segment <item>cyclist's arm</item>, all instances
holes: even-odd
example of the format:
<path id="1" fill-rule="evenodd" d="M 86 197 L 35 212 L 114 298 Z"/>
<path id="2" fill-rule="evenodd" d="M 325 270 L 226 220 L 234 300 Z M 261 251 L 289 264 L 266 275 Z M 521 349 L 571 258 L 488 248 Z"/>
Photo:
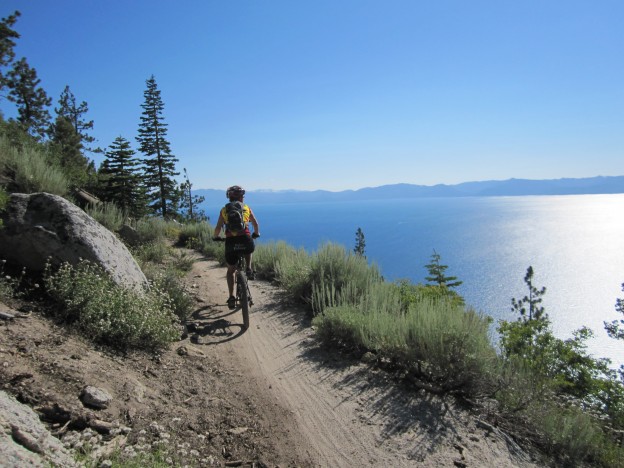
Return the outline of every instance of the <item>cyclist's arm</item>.
<path id="1" fill-rule="evenodd" d="M 249 219 L 252 224 L 254 228 L 254 233 L 258 236 L 260 235 L 259 226 L 259 224 L 253 213 L 253 212 L 250 207 L 250 217 Z"/>
<path id="2" fill-rule="evenodd" d="M 221 230 L 224 224 L 224 221 L 222 213 L 220 213 L 217 224 L 213 233 L 213 237 L 219 237 Z"/>

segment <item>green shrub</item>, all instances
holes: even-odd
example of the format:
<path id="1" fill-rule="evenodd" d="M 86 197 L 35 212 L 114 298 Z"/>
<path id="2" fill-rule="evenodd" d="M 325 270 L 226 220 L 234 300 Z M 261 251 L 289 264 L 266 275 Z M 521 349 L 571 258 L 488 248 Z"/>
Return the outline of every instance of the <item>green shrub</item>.
<path id="1" fill-rule="evenodd" d="M 194 303 L 192 298 L 180 280 L 176 270 L 168 268 L 163 271 L 162 269 L 158 270 L 150 279 L 153 286 L 158 290 L 165 292 L 170 299 L 170 306 L 175 315 L 183 322 L 189 318 L 192 312 Z"/>
<path id="2" fill-rule="evenodd" d="M 170 256 L 172 248 L 161 238 L 150 242 L 142 244 L 132 250 L 133 254 L 139 263 L 142 265 L 147 262 L 161 264 L 165 263 L 165 260 Z"/>
<path id="3" fill-rule="evenodd" d="M 183 226 L 173 221 L 167 221 L 157 217 L 145 217 L 131 223 L 132 227 L 137 231 L 141 243 L 150 243 L 158 240 L 169 239 L 167 240 L 177 241 Z"/>
<path id="4" fill-rule="evenodd" d="M 127 212 L 112 202 L 105 202 L 95 205 L 90 204 L 86 209 L 86 213 L 112 232 L 118 232 L 128 217 Z"/>
<path id="5" fill-rule="evenodd" d="M 0 136 L 0 171 L 10 174 L 12 181 L 11 191 L 25 193 L 45 192 L 62 196 L 66 195 L 68 191 L 68 181 L 61 168 L 51 162 L 44 150 L 32 144 L 23 146 L 22 148 L 14 147 L 5 136 Z"/>
<path id="6" fill-rule="evenodd" d="M 55 316 L 75 326 L 79 331 L 92 340 L 122 349 L 133 348 L 158 349 L 179 338 L 179 332 L 171 298 L 167 293 L 155 285 L 147 292 L 143 293 L 119 286 L 100 268 L 84 260 L 75 267 L 65 263 L 54 274 L 48 266 L 44 278 L 47 293 L 57 304 Z"/>
<path id="7" fill-rule="evenodd" d="M 443 391 L 452 391 L 472 395 L 490 391 L 497 357 L 489 339 L 489 319 L 471 310 L 466 310 L 447 300 L 423 300 L 411 305 L 406 312 L 402 311 L 400 290 L 394 285 L 379 283 L 370 283 L 364 294 L 359 293 L 359 303 L 352 304 L 361 286 L 343 287 L 343 291 L 350 291 L 347 295 L 337 296 L 336 305 L 325 309 L 314 322 L 322 339 L 333 341 L 340 340 L 342 345 L 374 351 L 380 359 L 388 360 L 395 366 L 420 379 L 434 384 Z"/>
<path id="8" fill-rule="evenodd" d="M 328 242 L 320 248 L 312 257 L 309 267 L 309 281 L 300 295 L 305 299 L 311 301 L 315 315 L 322 312 L 326 305 L 335 304 L 334 299 L 339 296 L 344 297 L 358 297 L 365 293 L 373 284 L 381 282 L 382 278 L 376 266 L 368 264 L 366 258 L 348 251 L 342 246 Z"/>
<path id="9" fill-rule="evenodd" d="M 185 273 L 191 271 L 194 264 L 196 260 L 192 255 L 185 251 L 173 250 L 172 249 L 170 263 L 173 268 L 181 273 Z"/>
<path id="10" fill-rule="evenodd" d="M 204 243 L 211 239 L 213 234 L 213 230 L 209 223 L 205 222 L 198 222 L 196 223 L 186 223 L 182 225 L 179 235 L 177 245 L 197 250 L 200 250 Z"/>
<path id="11" fill-rule="evenodd" d="M 276 243 L 262 244 L 258 245 L 254 254 L 254 268 L 259 276 L 268 280 L 274 280 L 291 296 L 298 299 L 304 298 L 305 292 L 309 290 L 311 257 L 304 249 L 297 249 L 281 241 Z"/>

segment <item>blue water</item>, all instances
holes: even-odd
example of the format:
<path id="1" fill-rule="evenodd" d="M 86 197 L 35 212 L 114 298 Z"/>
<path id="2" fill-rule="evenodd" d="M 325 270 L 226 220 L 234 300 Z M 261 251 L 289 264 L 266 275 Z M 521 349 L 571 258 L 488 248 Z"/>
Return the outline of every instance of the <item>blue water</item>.
<path id="1" fill-rule="evenodd" d="M 602 322 L 624 318 L 614 310 L 616 298 L 624 296 L 620 286 L 624 281 L 624 194 L 602 195 L 414 199 L 293 204 L 254 205 L 251 193 L 248 201 L 261 225 L 262 242 L 281 240 L 312 252 L 326 241 L 341 243 L 351 251 L 355 245 L 355 232 L 359 226 L 364 232 L 367 258 L 376 263 L 387 280 L 406 278 L 414 282 L 423 282 L 428 273 L 424 265 L 428 263 L 434 250 L 441 255 L 441 263 L 447 265 L 446 276 L 456 276 L 464 282 L 457 290 L 472 307 L 497 319 L 515 320 L 511 310 L 511 297 L 521 298 L 527 293 L 523 278 L 529 265 L 535 270 L 534 285 L 548 287 L 543 304 L 551 319 L 554 333 L 561 338 L 570 337 L 573 331 L 584 325 L 595 331 L 595 337 L 590 341 L 589 351 L 597 357 L 609 357 L 617 363 L 624 363 L 624 343 L 607 338 Z M 217 213 L 219 207 L 209 208 Z"/>

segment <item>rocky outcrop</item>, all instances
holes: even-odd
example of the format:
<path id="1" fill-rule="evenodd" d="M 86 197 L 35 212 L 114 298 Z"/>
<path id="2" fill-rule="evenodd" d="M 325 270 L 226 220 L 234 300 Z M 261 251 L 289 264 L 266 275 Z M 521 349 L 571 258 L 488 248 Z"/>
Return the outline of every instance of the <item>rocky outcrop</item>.
<path id="1" fill-rule="evenodd" d="M 5 227 L 0 230 L 0 258 L 8 260 L 33 271 L 43 271 L 48 258 L 54 266 L 65 262 L 76 264 L 82 259 L 91 261 L 99 265 L 108 272 L 117 284 L 138 289 L 147 287 L 147 280 L 125 245 L 113 234 L 76 206 L 60 196 L 44 193 L 33 194 L 11 194 L 9 202 L 1 216 Z"/>
<path id="2" fill-rule="evenodd" d="M 59 466 L 66 467 L 78 466 L 69 452 L 60 441 L 51 435 L 31 408 L 20 403 L 4 392 L 0 390 L 0 442 L 1 466 L 14 467 L 22 466 L 37 467 Z"/>

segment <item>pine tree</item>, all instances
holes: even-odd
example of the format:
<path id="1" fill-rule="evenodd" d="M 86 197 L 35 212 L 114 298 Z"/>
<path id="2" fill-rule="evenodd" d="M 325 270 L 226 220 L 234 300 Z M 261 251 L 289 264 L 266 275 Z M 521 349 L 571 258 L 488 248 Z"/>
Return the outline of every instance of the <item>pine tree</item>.
<path id="1" fill-rule="evenodd" d="M 21 36 L 12 28 L 20 15 L 20 11 L 15 11 L 13 14 L 0 20 L 0 91 L 2 91 L 7 84 L 7 78 L 3 72 L 3 69 L 11 64 L 15 57 L 14 48 L 16 44 L 15 39 L 17 39 Z"/>
<path id="2" fill-rule="evenodd" d="M 544 307 L 539 305 L 542 303 L 542 298 L 546 291 L 545 287 L 538 289 L 533 284 L 533 278 L 534 272 L 532 266 L 528 266 L 524 281 L 528 288 L 529 294 L 518 300 L 512 297 L 512 312 L 518 313 L 520 315 L 519 319 L 532 320 L 541 320 L 544 315 Z M 528 307 L 528 318 L 527 315 L 527 305 Z"/>
<path id="3" fill-rule="evenodd" d="M 425 265 L 430 275 L 425 278 L 428 281 L 436 283 L 440 286 L 444 286 L 450 288 L 456 287 L 462 284 L 462 281 L 456 281 L 458 277 L 452 276 L 446 276 L 445 272 L 448 266 L 440 263 L 441 256 L 434 250 L 432 256 L 431 263 Z"/>
<path id="4" fill-rule="evenodd" d="M 624 318 L 619 320 L 615 320 L 611 322 L 603 322 L 608 335 L 612 338 L 620 340 L 624 340 Z M 617 312 L 624 315 L 624 298 L 617 298 L 615 307 Z M 621 286 L 624 292 L 624 282 Z"/>
<path id="5" fill-rule="evenodd" d="M 199 209 L 196 207 L 205 201 L 205 197 L 192 194 L 192 183 L 190 182 L 186 168 L 183 169 L 184 175 L 184 182 L 180 186 L 180 190 L 182 194 L 180 204 L 180 209 L 186 212 L 186 218 L 191 221 L 201 221 L 208 219 L 204 210 Z"/>
<path id="6" fill-rule="evenodd" d="M 150 208 L 155 212 L 159 212 L 164 219 L 171 215 L 175 215 L 175 209 L 178 203 L 179 193 L 174 179 L 179 173 L 175 171 L 175 164 L 178 160 L 171 154 L 170 145 L 166 138 L 167 127 L 162 114 L 164 106 L 160 93 L 153 74 L 146 82 L 147 87 L 144 93 L 145 102 L 141 105 L 143 111 L 139 127 L 137 140 L 140 145 L 140 151 L 146 156 L 142 161 L 145 167 L 144 177 L 150 203 Z"/>
<path id="7" fill-rule="evenodd" d="M 94 124 L 93 120 L 88 121 L 84 120 L 84 116 L 88 111 L 88 104 L 84 101 L 77 105 L 75 96 L 67 85 L 59 98 L 59 108 L 54 108 L 57 115 L 67 118 L 72 124 L 76 133 L 80 136 L 83 148 L 89 151 L 96 151 L 89 148 L 88 144 L 92 143 L 96 140 L 86 132 L 93 129 Z"/>
<path id="8" fill-rule="evenodd" d="M 355 254 L 361 256 L 365 258 L 365 246 L 366 246 L 364 233 L 360 227 L 358 227 L 356 233 L 356 242 L 354 250 Z"/>
<path id="9" fill-rule="evenodd" d="M 110 146 L 105 155 L 105 159 L 100 168 L 100 174 L 105 183 L 102 194 L 105 201 L 111 201 L 121 208 L 127 210 L 130 215 L 136 218 L 141 217 L 145 212 L 146 203 L 139 169 L 140 161 L 134 157 L 135 153 L 130 146 L 130 142 L 119 135 Z"/>
<path id="10" fill-rule="evenodd" d="M 28 65 L 27 60 L 23 58 L 16 62 L 13 68 L 9 72 L 7 76 L 7 85 L 9 89 L 8 100 L 17 104 L 18 120 L 29 133 L 41 139 L 45 136 L 50 126 L 50 115 L 47 109 L 51 104 L 51 100 L 47 95 L 43 88 L 39 87 L 40 80 L 37 76 L 36 70 Z"/>
<path id="11" fill-rule="evenodd" d="M 50 129 L 50 146 L 53 156 L 69 178 L 70 184 L 76 187 L 83 187 L 89 177 L 90 165 L 89 161 L 82 153 L 82 145 L 80 136 L 76 133 L 72 124 L 66 117 L 58 116 L 54 124 Z"/>

